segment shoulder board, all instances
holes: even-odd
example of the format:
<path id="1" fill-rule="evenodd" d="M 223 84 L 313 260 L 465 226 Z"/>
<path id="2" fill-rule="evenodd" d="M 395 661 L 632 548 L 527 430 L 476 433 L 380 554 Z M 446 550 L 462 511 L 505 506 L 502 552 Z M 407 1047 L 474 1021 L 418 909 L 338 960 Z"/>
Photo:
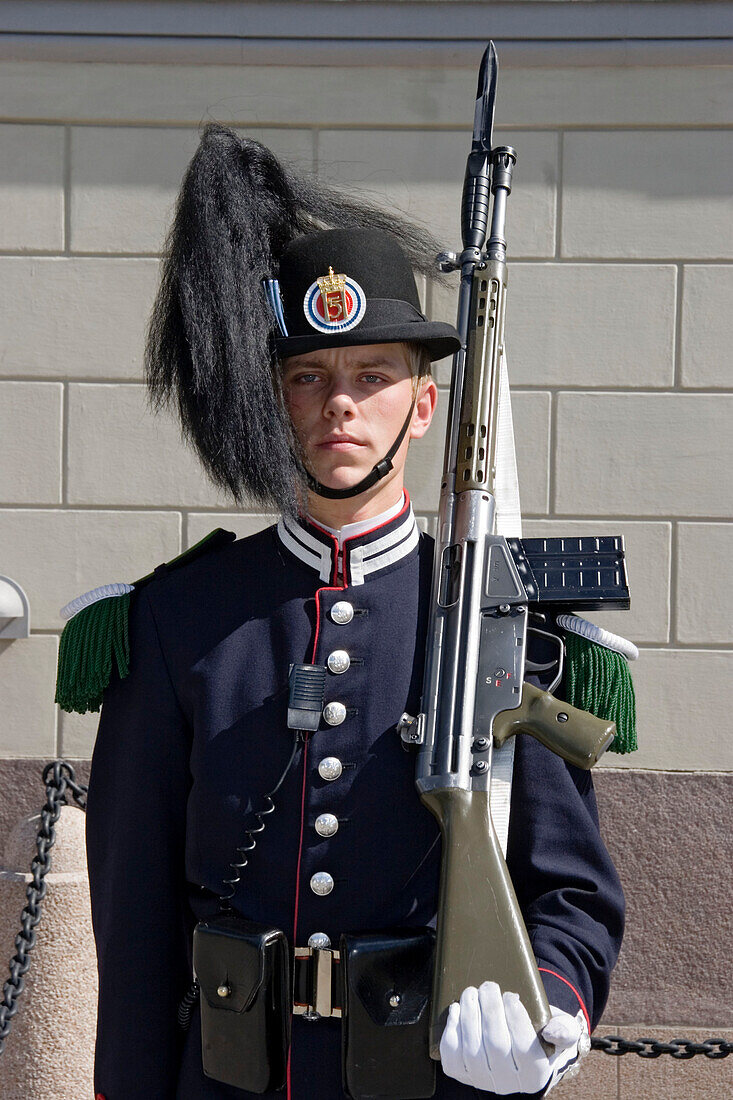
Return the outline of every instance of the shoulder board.
<path id="1" fill-rule="evenodd" d="M 109 684 L 114 663 L 121 679 L 129 673 L 129 612 L 132 595 L 158 576 L 187 564 L 214 549 L 233 541 L 237 537 L 234 533 L 218 528 L 184 552 L 132 584 L 120 583 L 100 586 L 78 597 L 63 608 L 60 615 L 68 620 L 60 639 L 55 700 L 64 711 L 83 713 L 100 710 L 104 690 Z"/>
<path id="2" fill-rule="evenodd" d="M 557 624 L 563 630 L 565 646 L 565 699 L 570 705 L 615 723 L 617 733 L 608 751 L 624 754 L 637 750 L 634 689 L 629 669 L 629 661 L 637 659 L 640 653 L 635 645 L 622 637 L 608 632 L 578 616 L 563 614 L 557 616 Z"/>
<path id="3" fill-rule="evenodd" d="M 218 548 L 237 539 L 235 533 L 221 528 L 217 528 L 191 547 L 170 561 L 160 565 L 153 571 L 133 583 L 135 589 L 145 586 L 156 577 L 188 564 L 214 549 Z"/>

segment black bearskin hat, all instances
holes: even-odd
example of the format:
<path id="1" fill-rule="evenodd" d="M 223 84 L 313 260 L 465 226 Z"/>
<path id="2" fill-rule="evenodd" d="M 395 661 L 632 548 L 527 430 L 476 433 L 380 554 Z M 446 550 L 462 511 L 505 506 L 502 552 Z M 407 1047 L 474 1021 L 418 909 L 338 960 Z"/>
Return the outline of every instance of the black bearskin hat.
<path id="1" fill-rule="evenodd" d="M 145 355 L 146 378 L 153 406 L 176 406 L 185 438 L 194 446 L 210 479 L 240 503 L 246 498 L 265 507 L 292 513 L 302 498 L 305 477 L 281 393 L 277 358 L 321 347 L 407 340 L 424 342 L 432 359 L 458 348 L 457 334 L 450 325 L 429 323 L 420 311 L 412 271 L 435 278 L 438 243 L 423 229 L 370 204 L 351 198 L 281 164 L 269 149 L 216 123 L 206 126 L 198 148 L 184 176 L 164 254 L 160 284 L 150 320 Z M 337 332 L 338 305 L 324 315 L 330 277 L 349 317 Z M 306 318 L 304 294 L 312 282 L 315 325 Z M 353 297 L 365 292 L 358 320 Z M 328 230 L 352 231 L 333 234 L 333 251 L 327 246 Z"/>

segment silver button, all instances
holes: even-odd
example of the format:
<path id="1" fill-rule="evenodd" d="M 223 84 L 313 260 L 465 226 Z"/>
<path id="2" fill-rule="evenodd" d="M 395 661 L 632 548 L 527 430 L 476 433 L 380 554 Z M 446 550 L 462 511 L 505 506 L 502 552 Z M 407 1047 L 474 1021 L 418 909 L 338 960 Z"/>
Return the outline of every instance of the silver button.
<path id="1" fill-rule="evenodd" d="M 318 772 L 321 778 L 328 781 L 332 781 L 337 779 L 341 776 L 343 768 L 341 761 L 335 757 L 327 757 L 322 759 L 318 765 Z"/>
<path id="2" fill-rule="evenodd" d="M 344 650 L 335 650 L 327 657 L 327 664 L 330 671 L 336 674 L 341 674 L 347 671 L 350 666 L 350 658 L 348 653 Z"/>
<path id="3" fill-rule="evenodd" d="M 323 711 L 323 716 L 327 724 L 334 726 L 340 725 L 346 719 L 346 708 L 344 704 L 340 702 L 335 701 L 327 704 Z"/>
<path id="4" fill-rule="evenodd" d="M 327 934 L 320 932 L 314 932 L 308 939 L 307 943 L 310 948 L 323 950 L 329 948 L 331 945 L 331 941 Z"/>
<path id="5" fill-rule="evenodd" d="M 338 831 L 339 825 L 337 817 L 333 814 L 329 813 L 323 813 L 318 816 L 315 822 L 315 829 L 318 834 L 323 837 L 331 837 Z"/>
<path id="6" fill-rule="evenodd" d="M 313 893 L 320 896 L 328 895 L 333 890 L 334 884 L 333 877 L 327 872 L 317 872 L 310 878 L 310 886 Z"/>
<path id="7" fill-rule="evenodd" d="M 333 606 L 330 613 L 332 621 L 340 625 L 344 625 L 350 622 L 354 616 L 354 609 L 352 604 L 347 601 L 338 601 Z"/>

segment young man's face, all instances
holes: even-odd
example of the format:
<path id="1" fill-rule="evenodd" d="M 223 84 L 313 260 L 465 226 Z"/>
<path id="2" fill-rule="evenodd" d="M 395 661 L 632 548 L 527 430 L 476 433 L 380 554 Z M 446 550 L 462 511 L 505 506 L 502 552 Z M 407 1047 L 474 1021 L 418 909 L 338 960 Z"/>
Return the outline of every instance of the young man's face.
<path id="1" fill-rule="evenodd" d="M 283 390 L 287 408 L 310 473 L 325 486 L 339 489 L 355 486 L 386 455 L 401 430 L 413 398 L 413 383 L 405 344 L 389 343 L 323 350 L 286 358 L 282 363 Z M 432 379 L 422 379 L 410 427 L 393 461 L 393 469 L 380 484 L 382 488 L 398 480 L 400 489 L 409 440 L 423 435 L 431 421 L 438 392 Z"/>

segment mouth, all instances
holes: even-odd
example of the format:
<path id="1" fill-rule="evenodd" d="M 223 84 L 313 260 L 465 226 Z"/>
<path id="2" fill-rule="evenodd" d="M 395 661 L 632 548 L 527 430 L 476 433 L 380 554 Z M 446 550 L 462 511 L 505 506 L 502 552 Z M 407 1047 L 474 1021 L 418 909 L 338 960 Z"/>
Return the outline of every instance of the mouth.
<path id="1" fill-rule="evenodd" d="M 365 445 L 356 438 L 346 435 L 331 435 L 316 445 L 318 449 L 330 451 L 345 451 L 361 447 Z"/>

